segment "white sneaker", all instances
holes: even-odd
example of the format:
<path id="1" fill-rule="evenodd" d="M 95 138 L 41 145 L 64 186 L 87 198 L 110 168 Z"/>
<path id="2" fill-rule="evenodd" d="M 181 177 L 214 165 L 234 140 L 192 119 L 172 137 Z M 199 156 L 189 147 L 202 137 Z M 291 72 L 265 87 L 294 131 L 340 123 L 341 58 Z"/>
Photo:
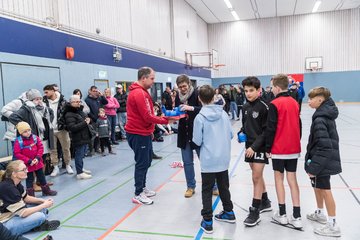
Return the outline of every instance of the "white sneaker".
<path id="1" fill-rule="evenodd" d="M 153 200 L 147 197 L 144 192 L 143 192 L 138 195 L 133 197 L 132 200 L 133 203 L 140 204 L 150 205 L 153 204 Z"/>
<path id="2" fill-rule="evenodd" d="M 326 225 L 319 228 L 315 228 L 314 231 L 314 233 L 324 236 L 336 237 L 340 237 L 341 235 L 341 231 L 337 224 L 335 223 L 336 224 L 327 223 Z"/>
<path id="3" fill-rule="evenodd" d="M 144 187 L 146 188 L 143 188 L 143 191 L 147 197 L 152 197 L 156 195 L 156 192 L 148 189 L 149 188 Z"/>
<path id="4" fill-rule="evenodd" d="M 295 218 L 292 214 L 289 222 L 290 226 L 291 225 L 296 229 L 301 229 L 303 227 L 301 217 Z"/>
<path id="5" fill-rule="evenodd" d="M 83 168 L 82 171 L 87 174 L 91 174 L 92 172 L 89 170 Z"/>
<path id="6" fill-rule="evenodd" d="M 84 172 L 80 174 L 77 174 L 77 179 L 81 180 L 84 179 L 88 179 L 92 178 L 92 176 Z"/>
<path id="7" fill-rule="evenodd" d="M 282 215 L 279 214 L 279 211 L 277 211 L 272 218 L 274 221 L 282 225 L 286 225 L 288 224 L 288 220 L 286 214 Z"/>
<path id="8" fill-rule="evenodd" d="M 73 174 L 74 173 L 72 168 L 70 164 L 68 165 L 66 165 L 66 170 L 68 174 Z"/>
<path id="9" fill-rule="evenodd" d="M 327 222 L 327 217 L 323 214 L 318 214 L 318 212 L 317 211 L 313 212 L 315 213 L 307 214 L 307 219 L 308 219 L 312 221 L 318 222 L 322 224 L 326 224 Z"/>
<path id="10" fill-rule="evenodd" d="M 55 166 L 54 167 L 54 168 L 51 174 L 49 175 L 52 177 L 56 177 L 59 173 L 59 169 L 57 165 Z"/>

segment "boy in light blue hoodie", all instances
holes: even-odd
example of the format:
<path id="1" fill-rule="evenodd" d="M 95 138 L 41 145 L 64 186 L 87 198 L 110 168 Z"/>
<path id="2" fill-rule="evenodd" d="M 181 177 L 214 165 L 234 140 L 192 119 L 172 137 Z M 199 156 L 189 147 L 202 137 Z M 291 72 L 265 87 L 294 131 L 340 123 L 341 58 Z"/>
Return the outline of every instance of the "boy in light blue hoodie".
<path id="1" fill-rule="evenodd" d="M 229 181 L 228 170 L 230 161 L 231 141 L 233 135 L 230 121 L 225 111 L 223 111 L 222 106 L 213 104 L 215 91 L 210 85 L 203 85 L 199 91 L 199 99 L 203 106 L 201 110 L 194 120 L 193 137 L 193 142 L 200 147 L 200 159 L 202 182 L 202 198 L 203 208 L 201 212 L 203 219 L 201 223 L 201 228 L 207 233 L 213 233 L 213 224 L 212 219 L 213 215 L 212 206 L 212 189 L 216 181 L 219 192 L 223 205 L 223 211 L 215 216 L 215 220 L 232 223 L 235 223 L 236 219 L 233 210 L 233 202 L 232 204 L 229 188 Z"/>

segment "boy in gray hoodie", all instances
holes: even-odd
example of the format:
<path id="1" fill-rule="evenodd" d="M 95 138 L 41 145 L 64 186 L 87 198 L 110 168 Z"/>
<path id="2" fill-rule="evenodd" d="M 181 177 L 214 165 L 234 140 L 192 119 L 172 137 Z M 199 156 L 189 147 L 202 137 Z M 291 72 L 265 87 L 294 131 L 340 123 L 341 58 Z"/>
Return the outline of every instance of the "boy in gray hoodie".
<path id="1" fill-rule="evenodd" d="M 215 220 L 232 223 L 235 223 L 236 219 L 233 210 L 233 202 L 232 204 L 229 188 L 229 181 L 228 170 L 231 157 L 230 155 L 231 149 L 231 140 L 233 136 L 230 121 L 225 111 L 223 111 L 222 106 L 213 104 L 215 91 L 210 85 L 203 85 L 199 91 L 199 99 L 203 106 L 201 110 L 194 120 L 193 138 L 193 142 L 200 147 L 200 159 L 202 182 L 202 198 L 203 208 L 201 212 L 203 219 L 201 223 L 201 228 L 207 233 L 213 233 L 213 224 L 212 219 L 213 215 L 212 206 L 212 189 L 216 181 L 221 199 L 223 204 L 223 211 L 215 216 Z"/>

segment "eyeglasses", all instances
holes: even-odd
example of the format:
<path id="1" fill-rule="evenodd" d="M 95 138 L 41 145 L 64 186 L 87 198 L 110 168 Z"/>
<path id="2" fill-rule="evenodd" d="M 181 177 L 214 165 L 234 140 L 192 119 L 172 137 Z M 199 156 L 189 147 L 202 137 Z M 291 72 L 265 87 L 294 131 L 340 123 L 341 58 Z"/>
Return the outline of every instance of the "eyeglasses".
<path id="1" fill-rule="evenodd" d="M 186 88 L 190 85 L 187 84 L 183 84 L 185 85 L 178 85 L 179 90 L 180 89 Z"/>
<path id="2" fill-rule="evenodd" d="M 27 173 L 28 171 L 28 169 L 26 168 L 24 168 L 21 170 L 14 171 L 18 173 L 19 172 L 23 172 Z"/>
<path id="3" fill-rule="evenodd" d="M 72 101 L 72 103 L 81 103 L 81 101 Z"/>

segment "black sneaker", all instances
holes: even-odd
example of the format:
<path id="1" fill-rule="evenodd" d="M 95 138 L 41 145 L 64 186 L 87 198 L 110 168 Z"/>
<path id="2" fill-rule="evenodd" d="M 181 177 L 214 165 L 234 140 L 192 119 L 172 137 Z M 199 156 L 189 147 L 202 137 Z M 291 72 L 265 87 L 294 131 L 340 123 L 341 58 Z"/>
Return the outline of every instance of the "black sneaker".
<path id="1" fill-rule="evenodd" d="M 205 221 L 204 218 L 201 222 L 201 230 L 202 228 L 204 232 L 209 234 L 212 233 L 213 233 L 213 222 L 212 220 L 208 221 Z"/>
<path id="2" fill-rule="evenodd" d="M 255 207 L 250 207 L 249 209 L 249 213 L 247 217 L 244 221 L 244 223 L 246 226 L 250 226 L 250 227 L 254 226 L 260 222 L 261 221 L 260 218 L 260 214 L 259 209 L 253 208 Z"/>
<path id="3" fill-rule="evenodd" d="M 119 145 L 119 143 L 115 141 L 112 141 L 112 145 Z"/>
<path id="4" fill-rule="evenodd" d="M 219 214 L 215 215 L 215 220 L 231 223 L 235 223 L 236 221 L 235 215 L 233 211 L 228 212 L 224 211 L 220 212 Z"/>
<path id="5" fill-rule="evenodd" d="M 152 159 L 162 159 L 162 157 L 157 155 L 154 153 L 152 155 Z"/>
<path id="6" fill-rule="evenodd" d="M 56 220 L 50 220 L 52 221 L 45 220 L 41 225 L 35 228 L 34 227 L 34 231 L 51 231 L 57 229 L 60 225 L 60 221 Z"/>
<path id="7" fill-rule="evenodd" d="M 271 202 L 268 198 L 267 200 L 262 200 L 260 205 L 259 210 L 260 213 L 272 211 Z"/>

